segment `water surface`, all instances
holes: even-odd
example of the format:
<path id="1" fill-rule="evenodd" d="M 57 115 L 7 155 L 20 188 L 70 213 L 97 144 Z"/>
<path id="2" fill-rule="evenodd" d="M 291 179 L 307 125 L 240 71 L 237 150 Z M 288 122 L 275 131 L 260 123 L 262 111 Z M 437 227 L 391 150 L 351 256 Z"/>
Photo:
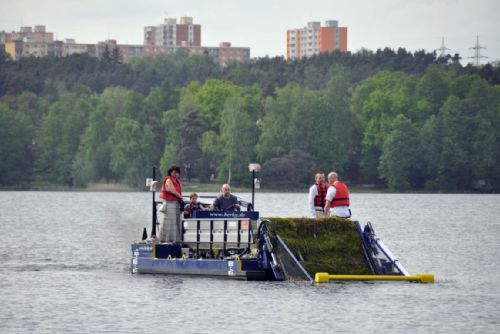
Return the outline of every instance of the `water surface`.
<path id="1" fill-rule="evenodd" d="M 273 282 L 248 282 L 209 278 L 153 275 L 130 275 L 130 241 L 141 238 L 143 226 L 150 230 L 151 193 L 29 192 L 0 192 L 0 280 L 1 288 L 0 333 L 113 333 L 160 332 L 193 333 L 208 332 L 231 333 L 244 331 L 274 333 L 322 332 L 423 333 L 498 333 L 500 329 L 499 237 L 500 195 L 388 194 L 351 194 L 354 217 L 362 222 L 371 221 L 378 235 L 411 273 L 429 272 L 435 274 L 437 282 L 433 285 L 400 282 L 354 283 L 331 283 L 318 286 Z M 256 194 L 256 208 L 266 216 L 304 216 L 307 212 L 307 194 L 265 194 Z M 250 194 L 238 194 L 249 200 Z"/>

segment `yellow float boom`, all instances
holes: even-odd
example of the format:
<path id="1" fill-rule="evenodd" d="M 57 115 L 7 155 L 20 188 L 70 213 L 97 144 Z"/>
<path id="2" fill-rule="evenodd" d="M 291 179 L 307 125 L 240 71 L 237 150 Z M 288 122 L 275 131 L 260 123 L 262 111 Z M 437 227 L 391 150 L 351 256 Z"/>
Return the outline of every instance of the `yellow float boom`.
<path id="1" fill-rule="evenodd" d="M 434 283 L 434 274 L 419 274 L 411 276 L 389 275 L 331 275 L 327 273 L 315 273 L 315 279 L 316 283 L 326 283 L 331 280 L 366 281 L 410 281 L 422 283 Z"/>

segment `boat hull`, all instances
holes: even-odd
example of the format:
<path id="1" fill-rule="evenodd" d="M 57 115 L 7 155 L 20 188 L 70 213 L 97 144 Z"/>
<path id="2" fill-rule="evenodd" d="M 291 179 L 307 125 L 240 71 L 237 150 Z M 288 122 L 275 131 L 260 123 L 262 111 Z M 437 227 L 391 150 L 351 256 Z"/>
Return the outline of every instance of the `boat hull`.
<path id="1" fill-rule="evenodd" d="M 195 275 L 225 277 L 234 279 L 255 280 L 262 280 L 266 279 L 266 271 L 260 268 L 258 260 L 252 259 L 234 259 L 230 260 L 226 259 L 214 259 L 176 258 L 157 258 L 153 257 L 153 245 L 150 243 L 138 243 L 132 245 L 132 250 L 131 269 L 132 273 L 145 274 L 162 274 L 185 275 Z"/>

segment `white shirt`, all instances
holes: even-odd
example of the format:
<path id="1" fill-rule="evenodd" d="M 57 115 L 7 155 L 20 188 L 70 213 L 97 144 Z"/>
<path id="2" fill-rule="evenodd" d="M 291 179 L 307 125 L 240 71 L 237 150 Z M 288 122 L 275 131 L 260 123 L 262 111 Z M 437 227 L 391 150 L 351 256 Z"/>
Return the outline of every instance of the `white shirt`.
<path id="1" fill-rule="evenodd" d="M 330 208 L 330 216 L 334 216 L 347 218 L 351 215 L 349 210 L 349 206 L 336 206 L 332 208 Z M 334 197 L 335 197 L 336 192 L 336 188 L 332 185 L 330 185 L 327 191 L 326 200 L 327 201 L 332 202 Z"/>
<path id="2" fill-rule="evenodd" d="M 314 202 L 315 197 L 318 196 L 317 184 L 313 184 L 310 188 L 309 190 L 309 194 L 308 199 L 310 212 L 312 217 L 317 217 L 318 213 L 316 210 L 316 208 Z M 321 210 L 321 215 L 323 211 L 323 207 Z"/>

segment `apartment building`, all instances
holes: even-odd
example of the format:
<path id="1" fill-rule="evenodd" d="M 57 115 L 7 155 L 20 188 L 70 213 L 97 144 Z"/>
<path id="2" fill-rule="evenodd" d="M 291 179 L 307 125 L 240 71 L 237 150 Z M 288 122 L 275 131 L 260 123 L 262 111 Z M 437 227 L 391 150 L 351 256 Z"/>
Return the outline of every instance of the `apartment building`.
<path id="1" fill-rule="evenodd" d="M 9 33 L 4 31 L 2 33 L 2 38 L 0 38 L 0 42 L 4 43 L 17 40 L 48 44 L 53 42 L 53 32 L 46 32 L 46 27 L 43 25 L 37 25 L 33 27 L 21 27 L 18 32 L 13 31 Z"/>
<path id="2" fill-rule="evenodd" d="M 156 26 L 148 26 L 144 28 L 144 46 L 152 47 L 156 46 L 159 47 L 182 46 L 201 46 L 201 25 L 197 24 L 193 24 L 193 17 L 181 17 L 179 23 L 177 23 L 177 19 L 173 18 L 165 18 L 164 23 Z"/>
<path id="3" fill-rule="evenodd" d="M 53 32 L 46 32 L 44 25 L 38 25 L 33 27 L 21 27 L 18 32 L 13 31 L 9 33 L 8 32 L 2 31 L 0 35 L 0 44 L 3 44 L 6 52 L 15 60 L 21 57 L 32 55 L 38 57 L 46 56 L 52 48 L 53 38 Z"/>
<path id="4" fill-rule="evenodd" d="M 221 42 L 218 47 L 183 47 L 182 49 L 186 50 L 188 55 L 191 56 L 197 55 L 199 56 L 203 55 L 207 55 L 214 60 L 214 62 L 219 64 L 220 66 L 224 67 L 232 63 L 245 63 L 249 62 L 250 58 L 250 48 L 246 47 L 232 47 L 230 42 Z"/>
<path id="5" fill-rule="evenodd" d="M 96 56 L 96 44 L 90 44 L 76 43 L 75 39 L 65 39 L 64 42 L 57 41 L 61 44 L 60 53 L 54 53 L 55 56 L 59 56 L 64 57 L 69 56 L 75 54 L 88 54 L 92 56 Z"/>
<path id="6" fill-rule="evenodd" d="M 232 47 L 230 42 L 221 42 L 218 48 L 213 48 L 214 56 L 214 60 L 220 64 L 221 66 L 225 66 L 232 62 L 239 63 L 245 63 L 249 62 L 250 58 L 250 48 L 242 47 Z"/>
<path id="7" fill-rule="evenodd" d="M 248 62 L 250 58 L 250 48 L 246 47 L 232 47 L 230 42 L 221 42 L 218 47 L 211 47 L 201 46 L 201 25 L 193 23 L 193 17 L 180 17 L 179 24 L 175 18 L 166 18 L 163 24 L 155 26 L 148 26 L 144 28 L 144 48 L 143 52 L 144 56 L 154 56 L 162 54 L 171 54 L 183 50 L 187 52 L 188 56 L 201 55 L 207 55 L 221 66 L 227 66 L 230 62 L 244 63 Z"/>
<path id="8" fill-rule="evenodd" d="M 226 66 L 232 62 L 245 63 L 250 60 L 250 47 L 232 47 L 230 42 L 223 42 L 217 47 L 209 47 L 201 46 L 201 25 L 193 23 L 192 17 L 181 17 L 179 23 L 173 18 L 166 18 L 163 24 L 156 26 L 149 26 L 144 28 L 144 40 L 142 45 L 118 44 L 116 40 L 110 39 L 93 44 L 76 43 L 75 39 L 66 39 L 62 41 L 53 41 L 53 33 L 45 33 L 45 26 L 24 27 L 18 32 L 6 33 L 0 32 L 0 44 L 4 44 L 5 51 L 10 55 L 13 60 L 17 60 L 22 57 L 30 56 L 41 57 L 51 55 L 58 57 L 63 57 L 75 54 L 87 54 L 94 57 L 102 58 L 107 49 L 110 55 L 118 53 L 123 62 L 128 63 L 134 58 L 153 57 L 153 56 L 173 54 L 182 50 L 189 56 L 200 55 L 207 55 L 221 66 Z"/>
<path id="9" fill-rule="evenodd" d="M 289 60 L 299 59 L 312 56 L 320 53 L 331 52 L 338 50 L 342 52 L 347 52 L 347 27 L 339 27 L 337 20 L 329 20 L 325 22 L 324 26 L 321 26 L 321 23 L 316 21 L 308 23 L 306 27 L 299 29 L 293 29 L 287 30 L 287 46 L 286 55 Z"/>

